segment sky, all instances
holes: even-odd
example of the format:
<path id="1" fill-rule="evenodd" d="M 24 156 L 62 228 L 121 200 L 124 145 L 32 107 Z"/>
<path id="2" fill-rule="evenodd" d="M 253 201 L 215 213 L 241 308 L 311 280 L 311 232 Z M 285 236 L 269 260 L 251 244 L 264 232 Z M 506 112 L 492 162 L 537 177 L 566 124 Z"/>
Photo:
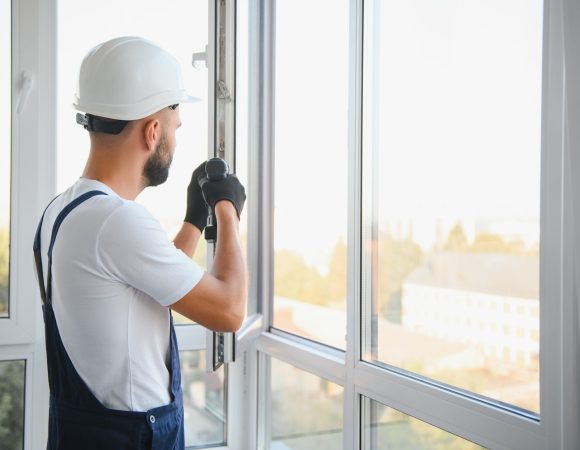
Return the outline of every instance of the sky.
<path id="1" fill-rule="evenodd" d="M 538 0 L 414 0 L 402 2 L 369 2 L 365 43 L 365 89 L 363 147 L 366 164 L 365 180 L 375 176 L 376 210 L 367 205 L 366 215 L 379 224 L 416 222 L 411 227 L 418 231 L 423 224 L 424 241 L 432 240 L 434 224 L 439 218 L 452 225 L 457 219 L 470 223 L 481 220 L 537 222 L 539 211 L 540 98 L 542 2 Z M 345 0 L 281 0 L 277 1 L 275 147 L 276 172 L 275 199 L 276 247 L 298 250 L 314 263 L 323 265 L 336 241 L 346 236 L 348 183 L 349 2 Z M 168 182 L 159 188 L 147 189 L 138 199 L 172 232 L 180 222 L 185 209 L 186 189 L 191 172 L 207 155 L 207 70 L 191 68 L 191 53 L 204 50 L 207 40 L 207 0 L 168 0 L 161 9 L 153 0 L 104 1 L 94 4 L 64 0 L 58 2 L 58 191 L 65 189 L 81 175 L 88 152 L 88 135 L 76 122 L 72 104 L 78 68 L 85 53 L 99 42 L 121 35 L 140 35 L 155 41 L 178 57 L 189 92 L 204 101 L 179 107 L 183 124 L 178 133 L 178 145 Z M 7 151 L 0 151 L 0 224 L 7 220 Z M 4 99 L 10 84 L 3 69 L 0 80 Z M 7 39 L 1 39 L 0 56 L 6 60 L 8 54 Z M 1 101 L 2 124 L 7 124 L 7 102 Z M 2 147 L 8 148 L 8 133 L 2 133 Z M 248 139 L 243 130 L 237 131 L 241 143 Z M 370 200 L 371 184 L 366 185 L 365 199 Z M 9 26 L 0 26 L 0 33 L 6 34 Z M 2 10 L 1 21 L 10 16 Z M 240 93 L 239 103 L 248 101 Z"/>
<path id="2" fill-rule="evenodd" d="M 485 223 L 519 222 L 522 233 L 538 235 L 539 196 L 542 1 L 414 0 L 368 2 L 365 16 L 364 57 L 363 156 L 365 163 L 363 196 L 365 204 L 364 219 L 383 229 L 392 224 L 413 229 L 415 237 L 426 250 L 434 244 L 438 222 L 446 230 L 461 220 L 471 237 Z M 277 1 L 276 44 L 276 178 L 276 248 L 297 249 L 322 266 L 339 237 L 345 238 L 347 229 L 348 162 L 348 77 L 349 1 L 319 1 Z"/>

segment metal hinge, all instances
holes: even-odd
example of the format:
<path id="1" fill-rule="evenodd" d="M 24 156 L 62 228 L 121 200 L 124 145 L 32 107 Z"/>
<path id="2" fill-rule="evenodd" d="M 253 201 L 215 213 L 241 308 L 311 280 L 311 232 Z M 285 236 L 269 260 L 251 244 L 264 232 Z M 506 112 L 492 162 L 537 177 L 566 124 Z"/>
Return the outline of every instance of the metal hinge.
<path id="1" fill-rule="evenodd" d="M 230 92 L 225 82 L 226 81 L 221 80 L 219 81 L 218 82 L 218 98 L 227 102 L 231 102 L 231 97 Z"/>

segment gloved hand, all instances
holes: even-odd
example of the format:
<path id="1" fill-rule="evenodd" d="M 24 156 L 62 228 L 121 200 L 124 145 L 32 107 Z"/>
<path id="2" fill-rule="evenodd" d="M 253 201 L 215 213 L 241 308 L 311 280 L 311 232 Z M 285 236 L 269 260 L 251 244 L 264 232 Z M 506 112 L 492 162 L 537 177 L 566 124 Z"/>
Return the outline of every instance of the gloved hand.
<path id="1" fill-rule="evenodd" d="M 199 185 L 199 181 L 206 176 L 206 160 L 193 171 L 190 183 L 187 190 L 187 207 L 184 221 L 190 223 L 198 228 L 202 232 L 207 224 L 208 208 L 203 196 L 202 191 Z"/>
<path id="2" fill-rule="evenodd" d="M 206 204 L 214 208 L 216 203 L 221 200 L 228 200 L 235 206 L 239 218 L 243 208 L 246 199 L 245 188 L 234 174 L 229 174 L 225 179 L 214 181 L 209 181 L 209 180 L 202 184 L 202 191 Z"/>

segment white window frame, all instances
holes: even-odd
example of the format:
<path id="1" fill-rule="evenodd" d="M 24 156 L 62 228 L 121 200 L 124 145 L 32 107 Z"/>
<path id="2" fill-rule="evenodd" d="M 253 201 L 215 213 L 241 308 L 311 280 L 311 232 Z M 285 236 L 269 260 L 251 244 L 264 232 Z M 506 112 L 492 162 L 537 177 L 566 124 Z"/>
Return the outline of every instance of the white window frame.
<path id="1" fill-rule="evenodd" d="M 256 338 L 265 328 L 260 306 L 263 259 L 261 242 L 264 206 L 260 173 L 264 170 L 261 164 L 262 144 L 260 138 L 263 129 L 260 123 L 261 106 L 258 93 L 263 74 L 259 68 L 263 50 L 258 46 L 262 33 L 262 18 L 261 3 L 257 0 L 248 0 L 248 10 L 250 48 L 248 49 L 251 89 L 249 97 L 248 168 L 254 168 L 253 176 L 249 177 L 246 189 L 247 196 L 252 199 L 248 203 L 247 264 L 249 268 L 249 285 L 248 302 L 257 304 L 256 311 L 246 318 L 241 328 L 235 335 L 235 361 L 227 364 L 227 418 L 227 448 L 235 450 L 248 448 L 246 444 L 255 438 L 255 425 L 257 421 L 257 356 L 251 347 Z M 223 77 L 231 98 L 230 102 L 225 103 L 225 145 L 223 153 L 219 152 L 215 141 L 217 134 L 215 128 L 210 130 L 210 156 L 219 156 L 226 160 L 230 168 L 236 168 L 236 98 L 237 24 L 238 18 L 235 1 L 210 0 L 210 9 L 220 5 L 225 16 L 225 69 Z M 217 77 L 211 77 L 210 88 L 210 95 L 215 96 Z M 219 100 L 210 105 L 210 117 L 217 117 L 213 108 Z M 211 51 L 211 58 L 219 58 L 217 49 Z M 216 26 L 218 20 L 211 20 L 210 12 L 210 29 Z"/>
<path id="2" fill-rule="evenodd" d="M 343 449 L 359 449 L 361 440 L 361 395 L 489 448 L 500 449 L 571 449 L 580 446 L 580 433 L 577 429 L 580 408 L 574 375 L 578 369 L 578 307 L 575 286 L 580 286 L 579 268 L 573 259 L 580 257 L 580 243 L 575 241 L 574 224 L 580 223 L 578 215 L 580 200 L 580 156 L 571 150 L 580 144 L 579 126 L 570 127 L 564 135 L 565 107 L 569 116 L 568 123 L 578 123 L 580 112 L 578 108 L 580 63 L 578 53 L 580 7 L 572 0 L 544 0 L 543 48 L 541 194 L 541 292 L 540 421 L 506 408 L 500 408 L 363 361 L 361 353 L 361 299 L 366 298 L 363 292 L 360 237 L 361 197 L 361 140 L 363 0 L 351 0 L 350 35 L 349 200 L 347 346 L 345 353 L 270 328 L 273 321 L 273 221 L 272 217 L 274 180 L 272 156 L 274 152 L 274 85 L 275 0 L 264 1 L 264 37 L 262 42 L 264 54 L 263 151 L 266 168 L 262 201 L 270 207 L 270 213 L 261 218 L 268 221 L 261 243 L 269 249 L 264 254 L 266 276 L 261 290 L 265 323 L 269 329 L 261 334 L 253 346 L 259 355 L 260 375 L 259 409 L 263 410 L 268 404 L 268 357 L 276 358 L 344 386 Z M 267 448 L 269 411 L 260 412 L 254 448 Z M 568 41 L 575 44 L 566 48 L 568 80 L 576 80 L 567 89 L 564 80 L 564 30 Z M 576 103 L 564 103 L 573 93 Z"/>
<path id="3" fill-rule="evenodd" d="M 0 320 L 0 361 L 18 359 L 26 360 L 24 450 L 46 447 L 49 397 L 44 339 L 44 325 L 32 254 L 32 242 L 42 210 L 57 193 L 56 170 L 57 156 L 56 152 L 57 60 L 57 0 L 10 0 L 12 4 L 12 94 L 11 226 L 10 281 L 10 318 Z M 238 334 L 239 362 L 226 367 L 227 418 L 241 418 L 227 422 L 225 437 L 228 443 L 242 442 L 246 437 L 249 422 L 246 409 L 240 409 L 240 399 L 252 393 L 249 389 L 239 387 L 250 380 L 245 364 L 252 355 L 245 355 L 245 347 L 262 329 L 261 315 L 257 314 L 248 319 Z M 175 327 L 181 351 L 206 350 L 205 328 L 195 325 Z M 218 0 L 209 0 L 210 38 L 206 55 L 210 82 L 210 97 L 214 93 L 213 72 L 215 44 L 212 39 L 215 28 L 215 7 Z M 33 88 L 20 115 L 14 112 L 20 91 L 18 84 L 23 71 L 33 75 Z M 214 104 L 209 101 L 209 143 L 208 156 L 213 156 Z M 235 29 L 234 15 L 229 15 L 228 34 L 231 38 Z M 233 104 L 227 119 L 233 131 Z M 225 450 L 238 448 L 234 443 L 221 447 L 211 447 Z M 229 161 L 233 161 L 234 154 L 232 150 L 224 155 Z M 227 10 L 236 11 L 231 2 L 227 2 Z M 232 62 L 230 77 L 235 76 Z M 228 60 L 233 61 L 233 49 Z M 233 140 L 233 133 L 229 132 L 229 139 Z"/>
<path id="4" fill-rule="evenodd" d="M 343 447 L 348 450 L 360 448 L 360 398 L 361 394 L 489 448 L 572 449 L 580 446 L 579 415 L 579 387 L 575 385 L 578 366 L 578 302 L 580 239 L 576 237 L 575 224 L 580 223 L 580 156 L 576 150 L 580 144 L 579 127 L 567 125 L 579 122 L 580 79 L 578 5 L 574 0 L 545 0 L 544 13 L 543 109 L 542 126 L 541 299 L 541 319 L 541 419 L 540 423 L 474 401 L 360 361 L 360 320 L 361 277 L 360 257 L 360 184 L 362 11 L 363 0 L 351 0 L 350 55 L 349 187 L 349 213 L 348 260 L 348 336 L 346 353 L 282 333 L 270 331 L 273 315 L 274 72 L 275 0 L 258 1 L 260 11 L 258 61 L 260 94 L 251 117 L 259 124 L 256 134 L 256 151 L 250 154 L 255 177 L 249 192 L 257 201 L 250 216 L 256 220 L 248 235 L 253 237 L 251 266 L 257 275 L 251 296 L 259 300 L 258 314 L 245 324 L 238 336 L 238 361 L 229 366 L 228 417 L 241 418 L 228 424 L 228 448 L 262 448 L 268 414 L 257 415 L 267 403 L 268 357 L 276 358 L 344 386 Z M 34 272 L 31 245 L 39 213 L 56 192 L 56 0 L 12 0 L 13 31 L 13 109 L 19 92 L 18 81 L 24 70 L 34 74 L 34 87 L 21 113 L 12 115 L 11 232 L 10 284 L 11 318 L 0 321 L 0 360 L 26 359 L 24 450 L 43 448 L 47 442 L 48 392 L 44 346 L 44 330 Z M 202 349 L 205 343 L 178 328 L 183 350 Z"/>
<path id="5" fill-rule="evenodd" d="M 53 2 L 43 2 L 39 0 L 12 0 L 12 116 L 11 193 L 10 318 L 0 321 L 0 360 L 21 359 L 26 360 L 24 419 L 24 449 L 28 450 L 46 447 L 49 399 L 44 342 L 44 330 L 39 291 L 37 286 L 32 251 L 33 238 L 42 209 L 54 195 L 56 184 L 55 146 L 56 130 L 55 116 L 49 107 L 56 102 L 56 80 L 53 69 L 56 44 L 55 22 L 56 12 Z M 22 92 L 22 76 L 24 72 L 32 76 L 32 88 L 19 113 L 15 110 Z"/>

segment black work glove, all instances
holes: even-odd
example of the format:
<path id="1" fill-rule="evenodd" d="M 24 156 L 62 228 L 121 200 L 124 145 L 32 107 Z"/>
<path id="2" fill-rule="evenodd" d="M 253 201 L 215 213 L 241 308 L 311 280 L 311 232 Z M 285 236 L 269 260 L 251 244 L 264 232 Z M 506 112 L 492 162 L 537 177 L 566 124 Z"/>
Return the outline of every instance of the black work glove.
<path id="1" fill-rule="evenodd" d="M 202 178 L 206 176 L 206 163 L 205 161 L 195 169 L 192 175 L 190 183 L 187 190 L 187 204 L 186 215 L 184 221 L 196 226 L 202 232 L 207 224 L 208 210 L 207 205 L 204 199 L 199 183 Z"/>
<path id="2" fill-rule="evenodd" d="M 221 200 L 227 200 L 231 202 L 236 209 L 238 217 L 239 218 L 243 208 L 246 199 L 245 188 L 234 174 L 228 174 L 226 178 L 221 180 L 211 181 L 207 180 L 202 185 L 203 196 L 206 203 L 214 209 L 217 202 Z"/>

